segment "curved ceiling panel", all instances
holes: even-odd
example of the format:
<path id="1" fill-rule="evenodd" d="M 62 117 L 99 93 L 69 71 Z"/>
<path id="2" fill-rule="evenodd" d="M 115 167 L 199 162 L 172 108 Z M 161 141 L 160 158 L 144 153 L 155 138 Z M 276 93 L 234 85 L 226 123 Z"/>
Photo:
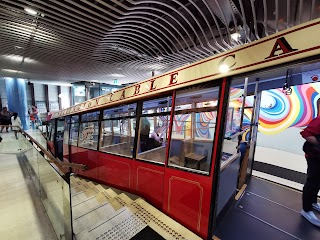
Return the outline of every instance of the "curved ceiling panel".
<path id="1" fill-rule="evenodd" d="M 293 26 L 319 17 L 320 9 L 319 0 L 277 0 L 273 1 L 261 0 L 112 0 L 60 0 L 0 0 L 0 77 L 12 77 L 29 78 L 33 80 L 52 80 L 69 82 L 82 81 L 95 81 L 107 83 L 112 83 L 116 77 L 119 83 L 124 84 L 135 82 L 150 77 L 154 74 L 162 73 L 264 37 L 271 34 Z M 30 8 L 36 12 L 30 13 Z M 29 7 L 29 13 L 25 10 Z"/>

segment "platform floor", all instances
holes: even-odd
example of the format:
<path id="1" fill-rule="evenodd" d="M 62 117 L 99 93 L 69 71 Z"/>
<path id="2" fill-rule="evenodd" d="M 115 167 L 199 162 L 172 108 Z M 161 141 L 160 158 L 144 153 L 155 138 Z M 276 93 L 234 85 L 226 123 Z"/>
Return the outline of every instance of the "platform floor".
<path id="1" fill-rule="evenodd" d="M 57 239 L 50 222 L 46 214 L 37 192 L 29 174 L 23 162 L 19 157 L 19 154 L 6 154 L 0 153 L 0 174 L 1 178 L 0 185 L 0 239 L 5 240 L 15 240 L 19 239 L 30 240 L 55 240 Z M 7 133 L 2 133 L 3 142 L 0 144 L 3 150 L 10 152 L 18 149 L 19 145 L 12 132 Z"/>
<path id="2" fill-rule="evenodd" d="M 320 239 L 320 228 L 312 225 L 300 215 L 302 203 L 301 192 L 258 178 L 253 176 L 241 198 L 237 202 L 229 211 L 223 219 L 215 232 L 215 236 L 221 239 L 226 240 L 244 239 L 249 240 L 263 240 L 278 239 L 289 240 L 298 239 L 311 240 Z M 315 214 L 320 218 L 320 213 Z"/>

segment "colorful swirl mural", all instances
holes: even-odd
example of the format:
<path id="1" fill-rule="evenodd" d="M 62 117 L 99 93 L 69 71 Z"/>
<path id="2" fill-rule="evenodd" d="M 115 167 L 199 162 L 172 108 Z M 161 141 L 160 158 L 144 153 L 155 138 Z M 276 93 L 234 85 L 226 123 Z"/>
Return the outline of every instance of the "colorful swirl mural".
<path id="1" fill-rule="evenodd" d="M 216 112 L 202 112 L 204 113 L 200 113 L 196 114 L 196 137 L 198 137 L 208 139 L 213 139 L 214 129 L 213 123 L 214 124 L 216 120 Z"/>
<path id="2" fill-rule="evenodd" d="M 292 95 L 287 95 L 281 91 L 283 89 L 275 89 L 263 91 L 262 93 L 259 118 L 259 124 L 258 131 L 265 134 L 276 134 L 290 127 L 306 127 L 310 121 L 319 114 L 320 94 L 320 83 L 311 83 L 313 84 L 308 84 L 296 86 L 292 86 Z M 241 106 L 242 103 L 240 98 L 232 97 L 233 101 L 232 102 L 233 106 Z M 251 109 L 245 109 L 245 120 L 251 119 L 252 111 Z M 252 106 L 253 97 L 245 99 L 247 100 L 245 106 Z M 244 122 L 244 127 L 248 126 L 249 122 Z M 235 91 L 235 92 L 238 96 L 239 92 Z"/>
<path id="3" fill-rule="evenodd" d="M 264 134 L 276 134 L 281 132 L 290 127 L 297 127 L 299 128 L 307 126 L 310 121 L 318 115 L 320 115 L 320 83 L 313 83 L 296 86 L 292 86 L 292 95 L 287 95 L 281 91 L 283 89 L 277 89 L 267 90 L 262 92 L 259 119 L 258 131 Z M 233 132 L 239 131 L 240 111 L 242 104 L 242 99 L 243 89 L 232 89 L 230 97 L 229 109 L 232 109 L 231 119 L 227 118 L 227 127 L 228 131 Z M 216 119 L 216 112 L 204 112 L 196 114 L 196 137 L 207 139 L 213 139 L 214 127 L 212 127 Z M 190 124 L 191 114 L 181 114 L 174 117 L 173 131 L 177 134 L 185 134 L 189 136 L 190 133 L 183 132 L 189 130 L 190 126 L 186 126 Z M 249 131 L 252 114 L 252 108 L 245 108 L 244 112 L 243 125 L 242 129 L 247 131 L 243 136 L 244 140 L 249 138 Z M 253 106 L 254 100 L 253 96 L 247 96 L 245 106 L 248 107 Z"/>

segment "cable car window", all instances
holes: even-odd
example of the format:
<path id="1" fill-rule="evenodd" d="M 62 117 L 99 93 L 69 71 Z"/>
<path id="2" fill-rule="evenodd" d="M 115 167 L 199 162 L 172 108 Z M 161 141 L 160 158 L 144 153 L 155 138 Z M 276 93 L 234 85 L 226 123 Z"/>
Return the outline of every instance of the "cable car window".
<path id="1" fill-rule="evenodd" d="M 99 119 L 100 111 L 96 111 L 94 112 L 86 113 L 81 115 L 81 122 L 96 121 L 100 120 Z"/>
<path id="2" fill-rule="evenodd" d="M 81 123 L 80 128 L 80 133 L 78 146 L 81 147 L 90 149 L 97 150 L 98 142 L 99 126 L 98 121 L 93 121 L 95 122 L 89 122 Z"/>
<path id="3" fill-rule="evenodd" d="M 52 141 L 53 143 L 54 139 L 55 133 L 54 135 L 55 127 L 55 119 L 53 119 L 50 121 L 49 128 L 49 137 L 50 141 Z"/>
<path id="4" fill-rule="evenodd" d="M 247 138 L 250 134 L 250 119 L 246 118 L 242 120 L 248 126 L 244 127 L 242 132 L 241 126 L 242 104 L 242 102 L 246 99 L 245 106 L 249 106 L 254 102 L 252 101 L 248 102 L 248 98 L 243 97 L 247 94 L 244 94 L 244 89 L 242 89 L 242 86 L 233 86 L 234 82 L 231 82 L 229 102 L 228 108 L 226 112 L 226 117 L 224 132 L 224 138 L 221 151 L 222 149 L 220 164 L 220 169 L 223 169 L 229 165 L 232 161 L 239 158 L 241 163 L 246 151 L 247 145 L 246 141 L 243 141 L 247 135 Z M 239 148 L 240 152 L 237 152 Z M 239 157 L 236 156 L 240 154 Z"/>
<path id="5" fill-rule="evenodd" d="M 168 164 L 175 167 L 203 173 L 209 173 L 212 156 L 213 143 L 215 131 L 219 93 L 219 87 L 216 87 L 215 83 L 209 83 L 191 87 L 176 92 L 175 106 L 175 110 L 172 129 Z"/>
<path id="6" fill-rule="evenodd" d="M 70 135 L 69 144 L 73 146 L 77 146 L 78 141 L 79 129 L 79 115 L 76 115 L 71 117 L 70 131 Z"/>
<path id="7" fill-rule="evenodd" d="M 103 113 L 103 119 L 107 119 L 123 117 L 136 116 L 136 110 L 137 104 L 135 103 L 133 104 L 124 105 L 119 107 L 104 110 Z"/>
<path id="8" fill-rule="evenodd" d="M 79 122 L 79 115 L 73 115 L 75 116 L 71 116 L 71 122 L 74 123 Z"/>
<path id="9" fill-rule="evenodd" d="M 98 122 L 100 114 L 100 111 L 96 111 L 94 112 L 86 113 L 81 115 L 81 119 L 79 136 L 79 140 L 78 147 L 81 147 L 90 149 L 97 150 L 98 144 L 99 126 L 99 122 Z"/>
<path id="10" fill-rule="evenodd" d="M 58 133 L 62 133 L 64 130 L 65 125 L 64 122 L 65 124 L 65 119 L 63 118 L 58 118 L 57 121 L 57 131 Z"/>
<path id="11" fill-rule="evenodd" d="M 159 163 L 165 164 L 168 133 L 170 119 L 170 115 L 172 100 L 172 96 L 167 97 L 143 102 L 142 116 L 140 117 L 139 128 L 139 132 L 137 152 L 137 159 Z"/>
<path id="12" fill-rule="evenodd" d="M 68 144 L 69 142 L 69 137 L 70 127 L 70 123 L 71 119 L 70 116 L 68 116 L 65 118 L 64 131 L 63 138 L 63 142 L 64 144 Z"/>
<path id="13" fill-rule="evenodd" d="M 103 115 L 104 119 L 101 124 L 101 131 L 100 146 L 99 150 L 105 152 L 131 157 L 133 156 L 133 150 L 135 134 L 136 122 L 136 112 L 137 104 L 135 103 L 133 104 L 125 105 L 118 107 L 104 110 Z"/>
<path id="14" fill-rule="evenodd" d="M 149 114 L 158 113 L 169 112 L 170 114 L 171 109 L 172 101 L 171 97 L 164 97 L 166 98 L 155 99 L 143 102 L 143 105 L 142 114 Z"/>

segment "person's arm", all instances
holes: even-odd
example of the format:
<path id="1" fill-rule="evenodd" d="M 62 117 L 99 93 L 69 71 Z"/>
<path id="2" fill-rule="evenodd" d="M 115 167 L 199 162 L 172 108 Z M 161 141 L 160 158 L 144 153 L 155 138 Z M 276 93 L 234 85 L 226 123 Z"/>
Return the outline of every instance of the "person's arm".
<path id="1" fill-rule="evenodd" d="M 159 142 L 161 139 L 161 138 L 162 137 L 158 136 L 157 135 L 154 131 L 151 135 L 151 137 L 155 139 L 155 140 Z"/>
<path id="2" fill-rule="evenodd" d="M 302 137 L 306 139 L 309 142 L 316 145 L 319 144 L 320 144 L 315 137 L 320 136 L 320 117 L 316 117 L 318 118 L 313 119 L 305 129 L 300 133 Z"/>
<path id="3" fill-rule="evenodd" d="M 315 145 L 319 145 L 320 144 L 317 140 L 315 136 L 308 136 L 304 138 L 306 139 L 306 140 L 311 143 Z"/>

